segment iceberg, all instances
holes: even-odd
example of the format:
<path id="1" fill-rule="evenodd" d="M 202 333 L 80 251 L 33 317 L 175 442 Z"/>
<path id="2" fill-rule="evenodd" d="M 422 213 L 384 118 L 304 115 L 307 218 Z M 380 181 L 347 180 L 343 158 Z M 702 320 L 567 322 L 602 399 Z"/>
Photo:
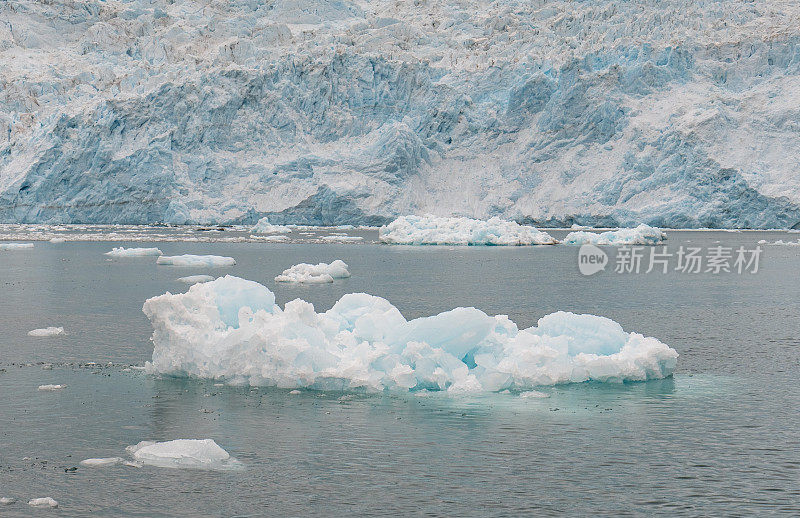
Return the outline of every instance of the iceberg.
<path id="1" fill-rule="evenodd" d="M 214 277 L 209 275 L 204 275 L 196 275 L 181 277 L 176 280 L 183 283 L 192 284 L 210 281 L 214 279 Z"/>
<path id="2" fill-rule="evenodd" d="M 34 247 L 34 243 L 0 243 L 0 251 L 9 251 L 16 250 L 29 249 Z"/>
<path id="3" fill-rule="evenodd" d="M 648 226 L 649 225 L 641 224 L 634 228 L 625 228 L 613 231 L 609 231 L 598 233 L 583 231 L 570 232 L 561 243 L 568 245 L 581 245 L 585 244 L 619 246 L 642 245 L 654 245 L 661 244 L 667 238 L 665 233 L 660 229 Z"/>
<path id="4" fill-rule="evenodd" d="M 408 320 L 386 299 L 362 293 L 346 294 L 327 312 L 317 313 L 312 304 L 297 298 L 280 309 L 271 291 L 259 283 L 227 275 L 210 282 L 192 285 L 186 293 L 161 295 L 146 300 L 142 309 L 154 327 L 152 361 L 145 364 L 148 373 L 202 378 L 290 389 L 302 388 L 347 391 L 392 391 L 445 390 L 451 393 L 510 390 L 527 391 L 543 386 L 590 381 L 616 383 L 664 378 L 671 375 L 677 363 L 678 353 L 657 339 L 623 331 L 618 322 L 599 316 L 557 312 L 540 318 L 536 326 L 520 330 L 506 315 L 490 316 L 477 309 L 460 307 L 434 316 Z"/>
<path id="5" fill-rule="evenodd" d="M 61 390 L 67 387 L 65 386 L 67 385 L 57 384 L 45 384 L 47 385 L 42 385 L 38 386 L 38 390 L 41 391 L 54 391 Z"/>
<path id="6" fill-rule="evenodd" d="M 267 217 L 263 217 L 254 226 L 250 228 L 250 233 L 263 234 L 277 234 L 290 233 L 293 231 L 289 227 L 281 225 L 274 225 L 270 223 Z"/>
<path id="7" fill-rule="evenodd" d="M 110 251 L 105 253 L 104 255 L 115 257 L 128 257 L 151 256 L 161 256 L 162 254 L 161 250 L 157 248 L 133 248 L 115 247 Z"/>
<path id="8" fill-rule="evenodd" d="M 334 279 L 350 278 L 350 273 L 348 270 L 348 265 L 341 260 L 334 260 L 330 264 L 320 263 L 315 265 L 304 263 L 297 264 L 283 271 L 282 274 L 275 277 L 275 282 L 290 282 L 314 284 L 334 282 Z"/>
<path id="9" fill-rule="evenodd" d="M 103 467 L 110 466 L 118 464 L 121 464 L 126 461 L 120 457 L 111 457 L 109 458 L 93 458 L 82 460 L 79 464 L 86 467 Z"/>
<path id="10" fill-rule="evenodd" d="M 379 229 L 379 239 L 382 243 L 416 245 L 533 245 L 554 244 L 558 242 L 548 234 L 530 226 L 520 225 L 513 221 L 506 221 L 496 217 L 485 221 L 463 217 L 412 216 L 400 217 Z"/>
<path id="11" fill-rule="evenodd" d="M 34 329 L 28 332 L 28 336 L 37 337 L 48 337 L 64 335 L 66 334 L 63 327 L 47 327 L 45 328 Z"/>
<path id="12" fill-rule="evenodd" d="M 27 505 L 34 507 L 41 507 L 58 508 L 58 502 L 51 497 L 43 497 L 41 498 L 34 498 L 29 500 Z"/>
<path id="13" fill-rule="evenodd" d="M 177 256 L 159 256 L 156 262 L 159 265 L 168 265 L 186 267 L 223 267 L 234 266 L 237 262 L 231 257 L 213 255 L 196 255 L 186 254 Z"/>
<path id="14" fill-rule="evenodd" d="M 226 470 L 237 469 L 241 466 L 237 459 L 231 456 L 212 439 L 179 439 L 164 442 L 144 441 L 126 448 L 135 460 L 147 465 L 170 468 L 184 468 L 214 470 Z"/>

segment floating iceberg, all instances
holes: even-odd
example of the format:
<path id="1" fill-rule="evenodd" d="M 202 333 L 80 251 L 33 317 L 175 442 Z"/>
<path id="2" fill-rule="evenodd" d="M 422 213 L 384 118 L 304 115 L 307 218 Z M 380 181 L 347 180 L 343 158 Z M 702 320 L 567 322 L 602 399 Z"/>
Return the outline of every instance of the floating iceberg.
<path id="1" fill-rule="evenodd" d="M 268 218 L 264 217 L 259 220 L 250 230 L 251 233 L 264 234 L 275 234 L 290 233 L 293 231 L 289 227 L 281 225 L 276 225 L 270 224 Z"/>
<path id="2" fill-rule="evenodd" d="M 641 224 L 635 228 L 625 228 L 614 231 L 608 231 L 600 233 L 596 233 L 583 231 L 572 232 L 567 235 L 561 243 L 571 245 L 581 245 L 585 244 L 618 246 L 629 245 L 656 245 L 662 243 L 666 238 L 666 234 L 660 229 Z"/>
<path id="3" fill-rule="evenodd" d="M 275 277 L 275 281 L 282 282 L 313 283 L 313 284 L 324 283 L 331 283 L 336 279 L 347 278 L 351 276 L 348 270 L 348 265 L 341 260 L 336 260 L 329 264 L 321 263 L 315 265 L 304 263 L 297 264 L 288 269 L 284 270 L 282 274 Z"/>
<path id="4" fill-rule="evenodd" d="M 0 243 L 0 250 L 10 251 L 13 250 L 29 249 L 34 247 L 34 243 Z"/>
<path id="5" fill-rule="evenodd" d="M 333 235 L 332 235 L 320 237 L 320 240 L 324 242 L 339 243 L 359 242 L 363 240 L 362 236 Z"/>
<path id="6" fill-rule="evenodd" d="M 125 460 L 120 457 L 111 457 L 109 458 L 93 458 L 82 460 L 79 464 L 86 467 L 104 467 L 123 463 Z"/>
<path id="7" fill-rule="evenodd" d="M 45 384 L 47 385 L 42 385 L 38 386 L 38 390 L 41 391 L 55 391 L 60 390 L 66 388 L 66 385 L 58 384 Z"/>
<path id="8" fill-rule="evenodd" d="M 657 379 L 671 375 L 676 365 L 677 352 L 656 339 L 625 332 L 619 324 L 605 317 L 558 312 L 542 317 L 536 326 L 521 331 L 506 315 L 490 316 L 475 308 L 459 308 L 433 316 L 407 321 L 388 300 L 362 293 L 344 295 L 330 310 L 318 314 L 311 303 L 298 299 L 287 303 L 283 309 L 276 305 L 273 293 L 262 284 L 227 275 L 211 282 L 193 285 L 186 293 L 161 295 L 147 300 L 142 308 L 154 327 L 152 361 L 146 364 L 149 373 L 210 378 L 292 389 L 391 391 L 446 390 L 453 392 L 516 390 L 521 391 L 554 384 L 586 381 L 617 382 Z"/>
<path id="9" fill-rule="evenodd" d="M 50 239 L 49 242 L 53 244 L 60 244 L 66 242 L 66 239 L 64 238 L 58 237 L 54 237 Z"/>
<path id="10" fill-rule="evenodd" d="M 143 441 L 125 449 L 138 461 L 147 465 L 170 468 L 187 468 L 217 470 L 239 469 L 240 464 L 235 458 L 231 456 L 212 439 L 179 439 L 163 442 Z"/>
<path id="11" fill-rule="evenodd" d="M 44 328 L 34 329 L 28 332 L 28 336 L 39 337 L 48 337 L 64 335 L 66 334 L 63 327 L 48 327 Z"/>
<path id="12" fill-rule="evenodd" d="M 104 255 L 115 257 L 128 257 L 151 256 L 162 256 L 162 251 L 157 248 L 133 248 L 115 247 L 110 251 L 105 253 Z"/>
<path id="13" fill-rule="evenodd" d="M 200 275 L 196 275 L 181 277 L 176 280 L 182 282 L 189 284 L 193 284 L 197 283 L 206 282 L 214 280 L 214 277 L 209 275 Z"/>
<path id="14" fill-rule="evenodd" d="M 800 240 L 796 241 L 785 241 L 780 239 L 772 243 L 770 243 L 765 240 L 759 240 L 757 244 L 762 244 L 778 246 L 800 246 Z"/>
<path id="15" fill-rule="evenodd" d="M 44 497 L 40 498 L 36 498 L 28 500 L 28 505 L 34 507 L 45 507 L 54 508 L 58 507 L 58 502 L 50 497 Z"/>
<path id="16" fill-rule="evenodd" d="M 211 255 L 196 255 L 186 254 L 177 256 L 160 256 L 157 260 L 157 264 L 162 265 L 167 265 L 189 267 L 224 267 L 236 265 L 236 261 L 231 257 Z"/>
<path id="17" fill-rule="evenodd" d="M 513 221 L 508 221 L 495 217 L 485 221 L 467 218 L 455 218 L 438 217 L 430 216 L 402 216 L 379 229 L 379 238 L 382 243 L 417 245 L 530 245 L 553 244 L 558 242 L 548 234 L 530 226 L 520 225 Z"/>

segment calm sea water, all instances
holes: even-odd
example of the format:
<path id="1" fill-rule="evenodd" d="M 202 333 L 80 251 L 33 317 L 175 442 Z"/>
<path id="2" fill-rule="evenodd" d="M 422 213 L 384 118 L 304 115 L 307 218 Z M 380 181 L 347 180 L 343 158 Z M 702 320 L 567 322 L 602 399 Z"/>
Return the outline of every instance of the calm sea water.
<path id="1" fill-rule="evenodd" d="M 628 515 L 736 515 L 800 513 L 800 274 L 800 246 L 764 246 L 758 274 L 615 274 L 611 269 L 588 278 L 578 274 L 576 247 L 406 247 L 346 244 L 43 242 L 31 250 L 0 252 L 0 496 L 17 497 L 17 504 L 0 507 L 0 517 L 36 514 L 119 516 L 325 516 L 370 515 L 495 516 L 575 514 Z M 555 310 L 601 314 L 620 322 L 626 330 L 657 337 L 681 353 L 673 379 L 622 385 L 583 384 L 541 389 L 551 397 L 526 400 L 506 393 L 467 397 L 304 393 L 296 396 L 277 389 L 215 386 L 211 381 L 160 379 L 122 368 L 143 364 L 152 354 L 151 326 L 140 310 L 146 297 L 188 289 L 175 278 L 198 273 L 232 274 L 261 282 L 274 291 L 280 304 L 298 297 L 314 303 L 318 312 L 327 309 L 344 293 L 363 291 L 390 299 L 409 319 L 462 306 L 474 306 L 492 314 L 507 314 L 523 328 Z M 124 447 L 141 441 L 208 437 L 213 439 L 246 465 L 243 471 L 221 472 L 122 467 L 84 468 L 77 463 L 88 457 L 125 456 Z M 236 267 L 210 270 L 156 266 L 152 257 L 108 261 L 103 252 L 117 246 L 157 246 L 167 253 L 209 253 L 236 257 Z M 327 285 L 305 286 L 275 285 L 272 277 L 295 262 L 326 262 L 340 257 L 351 266 L 352 278 Z M 668 247 L 754 247 L 758 240 L 797 239 L 798 235 L 773 232 L 669 232 Z M 68 336 L 42 339 L 26 336 L 29 329 L 63 325 Z M 29 509 L 27 499 L 50 495 L 61 504 L 55 511 Z M 40 384 L 67 384 L 58 392 L 37 392 Z"/>

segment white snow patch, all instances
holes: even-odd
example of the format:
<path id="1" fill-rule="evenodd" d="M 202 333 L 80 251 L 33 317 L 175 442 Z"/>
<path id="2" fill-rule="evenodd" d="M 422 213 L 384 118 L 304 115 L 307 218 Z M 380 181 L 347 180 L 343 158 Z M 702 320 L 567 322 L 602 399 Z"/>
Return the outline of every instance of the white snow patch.
<path id="1" fill-rule="evenodd" d="M 180 439 L 163 442 L 143 441 L 133 446 L 129 446 L 125 449 L 133 456 L 135 460 L 147 465 L 171 468 L 187 468 L 217 470 L 228 470 L 240 467 L 239 462 L 221 447 L 212 439 Z"/>
<path id="2" fill-rule="evenodd" d="M 322 390 L 427 390 L 471 391 L 530 390 L 536 387 L 591 380 L 614 383 L 662 378 L 672 374 L 679 354 L 655 338 L 624 332 L 619 324 L 605 317 L 559 312 L 542 317 L 536 326 L 521 331 L 506 315 L 490 316 L 475 308 L 459 308 L 433 316 L 407 321 L 388 300 L 362 293 L 345 294 L 330 310 L 318 314 L 311 303 L 298 299 L 287 303 L 283 309 L 276 305 L 274 294 L 262 284 L 227 275 L 211 282 L 193 285 L 186 293 L 161 295 L 147 300 L 142 308 L 154 327 L 152 362 L 147 362 L 147 372 L 224 380 L 291 389 L 307 387 Z"/>
<path id="3" fill-rule="evenodd" d="M 58 384 L 45 384 L 47 385 L 42 385 L 38 386 L 38 390 L 41 391 L 55 391 L 60 390 L 66 388 L 66 385 Z"/>
<path id="4" fill-rule="evenodd" d="M 110 251 L 105 253 L 104 255 L 115 257 L 129 257 L 152 256 L 162 256 L 162 251 L 157 248 L 133 248 L 115 247 Z"/>
<path id="5" fill-rule="evenodd" d="M 347 278 L 351 276 L 348 270 L 348 265 L 341 260 L 335 260 L 329 264 L 321 263 L 314 265 L 302 263 L 293 266 L 288 269 L 284 270 L 282 274 L 275 277 L 275 281 L 280 282 L 313 283 L 331 283 L 336 279 Z"/>
<path id="6" fill-rule="evenodd" d="M 29 249 L 34 247 L 34 243 L 0 243 L 0 250 L 4 250 L 9 251 L 14 250 Z"/>
<path id="7" fill-rule="evenodd" d="M 167 265 L 189 267 L 224 267 L 236 265 L 236 261 L 231 257 L 212 255 L 198 255 L 186 254 L 177 256 L 160 256 L 157 260 L 157 264 L 162 265 Z"/>
<path id="8" fill-rule="evenodd" d="M 47 507 L 54 508 L 58 507 L 58 502 L 50 497 L 44 497 L 40 498 L 33 498 L 28 501 L 28 505 L 34 507 Z"/>
<path id="9" fill-rule="evenodd" d="M 627 228 L 599 233 L 582 231 L 572 232 L 567 235 L 561 243 L 571 245 L 581 245 L 585 244 L 623 246 L 624 245 L 656 245 L 662 243 L 666 238 L 666 234 L 660 229 L 642 224 L 635 228 Z"/>
<path id="10" fill-rule="evenodd" d="M 189 284 L 193 284 L 197 283 L 206 282 L 214 280 L 213 276 L 201 274 L 202 275 L 196 275 L 181 277 L 177 279 L 177 281 Z"/>
<path id="11" fill-rule="evenodd" d="M 65 335 L 65 331 L 63 327 L 54 327 L 50 327 L 34 329 L 28 332 L 28 336 L 39 337 L 49 337 Z"/>
<path id="12" fill-rule="evenodd" d="M 382 243 L 417 245 L 529 245 L 554 244 L 558 242 L 548 234 L 530 226 L 520 225 L 513 221 L 508 221 L 495 217 L 485 221 L 461 217 L 438 217 L 429 215 L 427 216 L 401 216 L 389 224 L 379 228 L 379 238 Z"/>
<path id="13" fill-rule="evenodd" d="M 259 220 L 250 230 L 251 233 L 262 234 L 276 234 L 291 233 L 292 229 L 286 226 L 270 224 L 268 218 L 264 217 Z"/>

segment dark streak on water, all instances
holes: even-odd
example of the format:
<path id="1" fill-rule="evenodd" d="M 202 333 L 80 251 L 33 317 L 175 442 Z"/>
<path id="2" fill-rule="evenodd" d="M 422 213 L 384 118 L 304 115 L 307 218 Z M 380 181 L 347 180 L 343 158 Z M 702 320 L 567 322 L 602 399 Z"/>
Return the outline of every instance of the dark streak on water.
<path id="1" fill-rule="evenodd" d="M 576 247 L 470 248 L 238 243 L 138 243 L 125 246 L 158 246 L 166 253 L 210 253 L 235 256 L 238 266 L 211 273 L 230 273 L 262 282 L 275 291 L 280 304 L 299 296 L 324 311 L 346 292 L 363 291 L 389 298 L 410 319 L 469 304 L 492 314 L 505 313 L 524 328 L 546 313 L 560 309 L 601 314 L 619 321 L 628 330 L 656 336 L 682 354 L 674 379 L 620 386 L 588 384 L 543 389 L 551 398 L 525 400 L 504 394 L 465 398 L 303 393 L 295 396 L 281 390 L 215 386 L 209 381 L 158 379 L 122 369 L 150 358 L 150 326 L 140 309 L 145 297 L 187 289 L 176 277 L 206 271 L 154 266 L 152 257 L 107 261 L 103 253 L 119 243 L 38 243 L 33 250 L 0 253 L 0 445 L 0 495 L 18 498 L 17 504 L 0 508 L 0 516 L 29 516 L 28 498 L 52 495 L 59 503 L 58 515 L 149 516 L 463 515 L 502 516 L 573 514 L 632 515 L 800 514 L 800 388 L 797 382 L 800 369 L 800 247 L 766 247 L 760 273 L 748 276 L 667 274 L 579 276 L 576 266 Z M 184 437 L 211 437 L 247 465 L 245 471 L 226 473 L 126 467 L 68 469 L 87 457 L 124 456 L 124 447 L 144 439 L 165 440 Z M 337 259 L 350 263 L 353 278 L 325 286 L 275 286 L 271 278 L 293 263 Z M 788 238 L 776 233 L 717 233 L 671 232 L 669 246 L 753 245 L 760 239 Z M 49 339 L 27 337 L 28 329 L 64 324 L 69 336 Z M 37 392 L 38 384 L 68 384 L 61 392 Z M 43 370 L 39 362 L 54 362 L 53 370 Z M 114 365 L 81 365 L 89 361 Z"/>

